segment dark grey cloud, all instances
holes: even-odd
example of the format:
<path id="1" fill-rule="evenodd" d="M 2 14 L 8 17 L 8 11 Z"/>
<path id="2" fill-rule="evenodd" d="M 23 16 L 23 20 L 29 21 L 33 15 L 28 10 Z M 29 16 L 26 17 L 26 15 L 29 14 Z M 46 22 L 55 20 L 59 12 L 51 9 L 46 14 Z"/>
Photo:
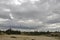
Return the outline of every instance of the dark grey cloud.
<path id="1" fill-rule="evenodd" d="M 7 27 L 9 28 L 12 23 L 12 28 L 17 28 L 17 29 L 20 28 L 20 29 L 37 29 L 40 30 L 40 29 L 49 30 L 49 29 L 47 29 L 48 28 L 47 25 L 50 26 L 50 24 L 56 24 L 58 26 L 58 24 L 57 23 L 60 23 L 60 16 L 59 15 L 60 15 L 60 5 L 59 5 L 60 4 L 60 0 L 37 0 L 37 1 L 26 1 L 26 0 L 20 1 L 20 0 L 0 0 L 0 24 L 1 24 L 1 27 L 4 27 L 5 28 Z M 2 20 L 6 20 L 6 21 L 2 21 Z M 23 25 L 20 27 L 21 24 Z M 12 14 L 12 16 L 9 15 Z M 7 21 L 6 19 L 8 19 Z M 13 16 L 13 19 L 12 19 Z M 3 26 L 3 25 L 5 25 Z M 40 22 L 40 23 L 39 22 Z M 14 25 L 15 25 L 15 26 Z M 25 25 L 25 26 L 24 26 Z M 4 26 L 5 26 L 5 27 Z M 17 26 L 17 27 L 16 27 Z"/>

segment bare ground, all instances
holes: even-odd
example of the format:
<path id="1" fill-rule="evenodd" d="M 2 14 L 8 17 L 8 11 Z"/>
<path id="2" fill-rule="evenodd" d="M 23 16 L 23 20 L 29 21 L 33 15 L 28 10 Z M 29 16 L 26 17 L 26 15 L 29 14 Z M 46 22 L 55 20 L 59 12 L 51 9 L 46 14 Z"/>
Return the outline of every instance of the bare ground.
<path id="1" fill-rule="evenodd" d="M 0 35 L 0 40 L 59 40 L 53 37 L 41 36 L 32 36 L 20 35 Z"/>

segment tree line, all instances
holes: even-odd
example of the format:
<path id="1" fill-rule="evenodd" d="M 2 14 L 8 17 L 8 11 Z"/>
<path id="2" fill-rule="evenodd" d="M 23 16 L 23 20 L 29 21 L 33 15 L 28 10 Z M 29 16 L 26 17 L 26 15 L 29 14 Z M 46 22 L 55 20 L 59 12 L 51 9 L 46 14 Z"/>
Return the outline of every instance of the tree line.
<path id="1" fill-rule="evenodd" d="M 53 33 L 51 32 L 47 31 L 48 32 L 41 32 L 43 31 L 39 32 L 38 31 L 30 32 L 23 32 L 19 31 L 15 30 L 17 31 L 10 29 L 9 29 L 5 31 L 1 31 L 0 29 L 0 36 L 1 34 L 5 34 L 12 35 L 10 34 L 21 35 L 45 35 Z M 59 33 L 60 32 L 55 31 L 57 32 L 54 32 L 54 33 Z"/>

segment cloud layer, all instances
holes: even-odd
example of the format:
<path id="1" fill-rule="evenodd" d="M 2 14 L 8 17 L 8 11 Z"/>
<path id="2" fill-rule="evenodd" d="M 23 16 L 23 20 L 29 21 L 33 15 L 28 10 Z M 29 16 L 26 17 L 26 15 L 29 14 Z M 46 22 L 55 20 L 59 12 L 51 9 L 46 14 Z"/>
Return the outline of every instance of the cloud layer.
<path id="1" fill-rule="evenodd" d="M 40 30 L 40 31 L 44 29 L 44 30 L 48 31 L 46 30 L 53 30 L 51 31 L 56 30 L 58 29 L 59 30 L 58 28 L 60 28 L 60 24 L 59 26 L 60 22 L 60 0 L 0 0 L 0 28 L 3 29 L 10 28 L 8 27 L 13 26 L 11 27 L 15 29 L 28 30 Z"/>

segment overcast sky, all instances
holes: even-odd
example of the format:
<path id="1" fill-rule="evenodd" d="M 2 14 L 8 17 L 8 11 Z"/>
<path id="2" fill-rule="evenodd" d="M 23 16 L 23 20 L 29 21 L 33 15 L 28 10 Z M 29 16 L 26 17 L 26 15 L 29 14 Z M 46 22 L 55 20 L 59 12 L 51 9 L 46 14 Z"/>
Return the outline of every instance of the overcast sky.
<path id="1" fill-rule="evenodd" d="M 47 30 L 45 31 L 49 30 L 53 31 L 58 30 L 60 30 L 59 27 L 60 29 L 60 0 L 0 0 L 0 29 L 8 29 L 10 26 L 14 29 L 27 30 L 39 30 L 41 31 L 44 30 L 42 31 Z"/>

